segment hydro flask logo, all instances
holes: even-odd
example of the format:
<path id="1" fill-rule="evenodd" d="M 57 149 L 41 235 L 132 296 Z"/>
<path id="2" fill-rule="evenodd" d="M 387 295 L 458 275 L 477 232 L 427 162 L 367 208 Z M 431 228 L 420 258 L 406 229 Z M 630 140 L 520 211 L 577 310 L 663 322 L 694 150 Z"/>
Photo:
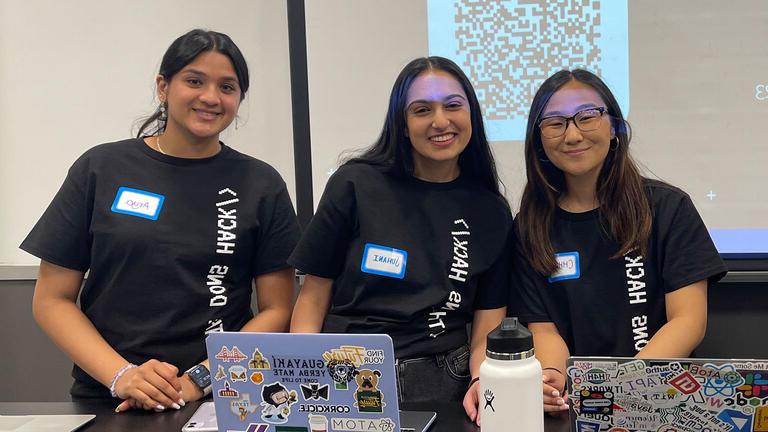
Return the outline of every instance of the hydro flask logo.
<path id="1" fill-rule="evenodd" d="M 484 410 L 488 408 L 489 407 L 491 408 L 494 413 L 496 411 L 495 410 L 492 404 L 493 400 L 495 399 L 495 395 L 493 393 L 490 389 L 486 389 L 484 393 L 485 400 L 486 400 L 484 408 Z"/>

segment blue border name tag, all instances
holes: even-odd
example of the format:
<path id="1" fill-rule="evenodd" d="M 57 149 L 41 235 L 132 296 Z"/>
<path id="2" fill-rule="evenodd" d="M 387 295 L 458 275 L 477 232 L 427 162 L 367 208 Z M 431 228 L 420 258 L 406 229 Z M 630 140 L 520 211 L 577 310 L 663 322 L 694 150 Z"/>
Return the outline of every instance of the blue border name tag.
<path id="1" fill-rule="evenodd" d="M 365 246 L 361 264 L 361 271 L 367 273 L 390 277 L 394 278 L 403 279 L 405 275 L 408 254 L 407 251 L 394 248 L 368 243 Z"/>
<path id="2" fill-rule="evenodd" d="M 559 281 L 580 278 L 580 261 L 578 252 L 568 252 L 564 253 L 558 253 L 554 255 L 559 269 L 547 279 L 550 283 Z"/>
<path id="3" fill-rule="evenodd" d="M 152 220 L 157 220 L 164 202 L 164 196 L 154 193 L 126 187 L 119 187 L 116 197 L 111 208 L 113 212 L 144 218 Z"/>

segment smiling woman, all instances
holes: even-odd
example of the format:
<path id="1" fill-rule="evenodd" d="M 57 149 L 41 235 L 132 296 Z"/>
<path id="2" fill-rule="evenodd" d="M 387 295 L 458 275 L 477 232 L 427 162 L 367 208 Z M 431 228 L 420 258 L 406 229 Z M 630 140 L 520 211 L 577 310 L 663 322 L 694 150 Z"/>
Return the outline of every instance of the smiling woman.
<path id="1" fill-rule="evenodd" d="M 167 78 L 162 74 L 157 77 L 158 96 L 167 111 L 166 116 L 166 126 L 162 138 L 166 145 L 164 149 L 160 146 L 160 136 L 156 136 L 156 145 L 158 150 L 166 154 L 172 154 L 202 157 L 211 156 L 219 151 L 218 135 L 232 122 L 237 112 L 242 96 L 239 83 L 231 60 L 225 55 L 215 51 L 209 51 L 200 54 L 173 77 Z"/>
<path id="2" fill-rule="evenodd" d="M 593 203 L 586 203 L 588 208 L 580 208 L 581 203 L 575 201 L 576 183 L 587 183 L 593 190 L 609 150 L 609 142 L 617 138 L 609 118 L 604 121 L 605 103 L 593 88 L 579 81 L 572 80 L 558 90 L 550 99 L 545 108 L 539 123 L 542 147 L 546 156 L 553 165 L 563 172 L 567 183 L 571 185 L 571 194 L 564 194 L 560 201 L 560 207 L 577 211 L 584 211 L 593 209 Z M 572 121 L 574 126 L 568 127 Z"/>
<path id="3" fill-rule="evenodd" d="M 300 233 L 284 181 L 270 165 L 236 151 L 218 140 L 221 132 L 230 125 L 249 86 L 248 70 L 241 52 L 227 34 L 195 29 L 177 38 L 165 52 L 156 81 L 159 106 L 140 128 L 137 138 L 95 146 L 73 164 L 58 194 L 20 247 L 42 260 L 34 294 L 33 312 L 40 326 L 74 361 L 72 396 L 77 397 L 115 397 L 118 411 L 133 407 L 162 411 L 202 397 L 211 388 L 205 350 L 205 334 L 215 331 L 286 331 L 291 312 L 294 272 L 286 261 Z M 250 307 L 254 281 L 260 313 L 255 317 Z M 85 271 L 90 273 L 80 291 Z"/>
<path id="4" fill-rule="evenodd" d="M 565 359 L 570 355 L 660 357 L 687 357 L 700 342 L 707 324 L 707 286 L 721 278 L 726 270 L 689 196 L 675 187 L 642 177 L 629 154 L 630 129 L 613 94 L 600 78 L 586 70 L 559 71 L 542 83 L 533 100 L 528 121 L 525 152 L 528 179 L 515 225 L 519 240 L 514 263 L 518 295 L 509 306 L 532 330 L 537 357 L 544 367 L 544 410 L 551 411 L 567 410 L 564 388 Z"/>
<path id="5" fill-rule="evenodd" d="M 438 69 L 421 75 L 416 78 L 407 93 L 406 108 L 407 133 L 413 147 L 414 176 L 423 180 L 441 182 L 450 181 L 459 176 L 458 159 L 468 144 L 472 133 L 470 110 L 466 95 L 459 82 L 449 74 Z"/>
<path id="6" fill-rule="evenodd" d="M 148 145 L 161 153 L 190 158 L 210 157 L 220 151 L 218 135 L 232 123 L 249 87 L 249 75 L 247 65 L 239 49 L 228 36 L 219 33 L 194 30 L 174 41 L 162 59 L 159 73 L 156 78 L 157 92 L 160 103 L 155 112 L 140 127 L 137 137 L 143 137 L 146 132 L 155 137 L 144 139 Z M 165 148 L 160 144 L 162 138 Z"/>
<path id="7" fill-rule="evenodd" d="M 504 317 L 508 286 L 509 236 L 511 232 L 511 213 L 500 191 L 494 160 L 485 136 L 480 107 L 472 85 L 457 65 L 441 56 L 412 60 L 400 73 L 392 87 L 387 114 L 379 138 L 367 151 L 343 164 L 329 180 L 317 211 L 289 261 L 307 274 L 292 317 L 292 332 L 387 333 L 392 337 L 397 359 L 398 398 L 402 401 L 463 401 L 467 412 L 476 421 L 479 386 L 474 379 L 485 356 L 485 336 Z M 471 338 L 467 338 L 466 323 L 473 322 Z"/>

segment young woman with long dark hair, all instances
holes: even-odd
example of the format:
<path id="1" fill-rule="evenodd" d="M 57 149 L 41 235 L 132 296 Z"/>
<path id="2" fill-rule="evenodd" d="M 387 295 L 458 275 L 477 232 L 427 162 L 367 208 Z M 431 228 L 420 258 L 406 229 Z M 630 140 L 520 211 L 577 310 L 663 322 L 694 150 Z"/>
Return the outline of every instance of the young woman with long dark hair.
<path id="1" fill-rule="evenodd" d="M 597 355 L 651 357 L 687 357 L 704 337 L 707 314 L 707 287 L 722 277 L 727 270 L 688 194 L 660 181 L 644 178 L 629 155 L 630 129 L 612 92 L 598 76 L 585 70 L 559 71 L 544 81 L 533 99 L 527 127 L 525 153 L 528 180 L 514 225 L 519 240 L 514 267 L 517 281 L 510 307 L 533 332 L 537 357 L 544 368 L 544 408 L 548 411 L 564 410 L 565 361 L 569 355 Z"/>
<path id="2" fill-rule="evenodd" d="M 226 34 L 195 29 L 177 38 L 165 52 L 156 81 L 159 104 L 155 112 L 141 127 L 136 138 L 95 146 L 75 161 L 56 197 L 20 247 L 42 259 L 33 301 L 33 313 L 40 326 L 74 362 L 72 397 L 113 397 L 124 400 L 117 410 L 138 407 L 161 411 L 201 397 L 211 387 L 205 349 L 205 334 L 214 331 L 286 331 L 292 308 L 294 271 L 285 261 L 299 237 L 299 229 L 285 185 L 279 174 L 265 163 L 238 152 L 218 141 L 220 133 L 231 124 L 249 87 L 248 67 L 239 49 Z M 255 318 L 250 308 L 254 281 L 260 310 Z M 81 290 L 85 272 L 89 274 Z"/>
<path id="3" fill-rule="evenodd" d="M 373 147 L 342 165 L 330 179 L 315 214 L 289 261 L 307 275 L 292 316 L 292 332 L 387 333 L 393 338 L 397 365 L 399 398 L 402 402 L 463 400 L 468 414 L 476 420 L 479 385 L 475 379 L 485 354 L 485 335 L 504 318 L 508 284 L 508 238 L 511 231 L 511 214 L 499 186 L 494 160 L 484 131 L 480 106 L 469 80 L 457 65 L 444 57 L 417 58 L 404 67 L 394 83 L 382 132 Z M 472 322 L 472 333 L 468 339 L 466 324 Z"/>

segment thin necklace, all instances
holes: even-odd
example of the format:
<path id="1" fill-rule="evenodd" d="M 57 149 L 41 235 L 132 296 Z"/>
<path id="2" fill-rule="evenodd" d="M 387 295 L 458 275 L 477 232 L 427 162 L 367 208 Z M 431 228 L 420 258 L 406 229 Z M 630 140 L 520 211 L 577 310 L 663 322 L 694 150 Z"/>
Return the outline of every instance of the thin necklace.
<path id="1" fill-rule="evenodd" d="M 166 155 L 168 154 L 162 149 L 162 148 L 160 144 L 160 136 L 158 135 L 156 139 L 156 143 L 159 151 L 160 151 L 161 154 Z"/>

